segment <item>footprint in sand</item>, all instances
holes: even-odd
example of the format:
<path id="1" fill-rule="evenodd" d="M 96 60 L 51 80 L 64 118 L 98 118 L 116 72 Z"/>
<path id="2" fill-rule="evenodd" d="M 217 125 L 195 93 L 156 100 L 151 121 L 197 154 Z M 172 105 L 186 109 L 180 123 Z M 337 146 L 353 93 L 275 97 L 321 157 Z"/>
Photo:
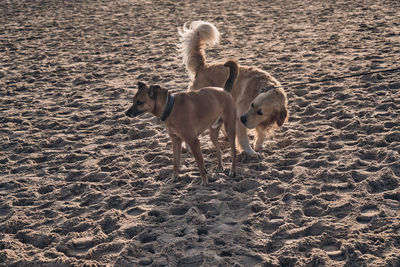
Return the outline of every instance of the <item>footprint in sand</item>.
<path id="1" fill-rule="evenodd" d="M 351 173 L 351 175 L 354 181 L 357 183 L 361 182 L 368 178 L 368 175 L 362 171 L 357 170 L 353 170 Z"/>
<path id="2" fill-rule="evenodd" d="M 343 148 L 344 147 L 343 142 L 339 141 L 335 141 L 331 140 L 328 143 L 328 148 L 331 150 L 338 150 Z"/>
<path id="3" fill-rule="evenodd" d="M 398 188 L 399 184 L 398 179 L 394 176 L 392 171 L 386 169 L 384 173 L 378 178 L 374 180 L 368 180 L 368 187 L 369 185 L 368 191 L 372 193 L 377 193 L 390 190 L 394 190 Z"/>
<path id="4" fill-rule="evenodd" d="M 285 190 L 285 188 L 279 183 L 275 183 L 269 186 L 265 189 L 265 195 L 269 198 L 274 198 L 282 194 Z"/>
<path id="5" fill-rule="evenodd" d="M 234 190 L 239 191 L 237 192 L 243 193 L 258 187 L 260 184 L 255 180 L 250 179 L 246 179 L 238 183 L 234 186 Z"/>
<path id="6" fill-rule="evenodd" d="M 341 219 L 345 217 L 351 213 L 354 207 L 353 206 L 351 203 L 341 203 L 338 205 L 334 205 L 329 207 L 329 214 Z"/>
<path id="7" fill-rule="evenodd" d="M 286 158 L 284 159 L 280 159 L 278 163 L 278 164 L 277 168 L 278 166 L 281 170 L 285 170 L 290 171 L 300 160 L 301 159 L 293 158 Z"/>
<path id="8" fill-rule="evenodd" d="M 100 224 L 102 231 L 106 234 L 108 234 L 120 228 L 120 225 L 118 224 L 119 220 L 118 216 L 107 215 L 101 222 L 100 220 Z"/>
<path id="9" fill-rule="evenodd" d="M 128 214 L 132 216 L 137 216 L 143 214 L 146 210 L 143 209 L 139 207 L 134 207 L 128 210 L 127 211 Z"/>
<path id="10" fill-rule="evenodd" d="M 154 223 L 161 223 L 167 221 L 169 216 L 167 212 L 156 209 L 151 209 L 147 214 L 146 218 L 149 222 Z"/>
<path id="11" fill-rule="evenodd" d="M 340 244 L 330 243 L 332 244 L 327 244 L 322 247 L 322 251 L 323 249 L 329 257 L 333 260 L 338 261 L 344 260 L 344 256 L 340 248 L 341 245 Z"/>
<path id="12" fill-rule="evenodd" d="M 141 140 L 147 138 L 152 137 L 158 133 L 156 130 L 148 129 L 142 129 L 137 131 L 131 130 L 128 133 L 128 134 L 131 140 Z M 139 127 L 138 125 L 137 127 Z"/>
<path id="13" fill-rule="evenodd" d="M 178 216 L 185 215 L 188 211 L 190 208 L 189 206 L 185 205 L 181 206 L 171 207 L 169 210 L 169 214 L 171 215 Z"/>
<path id="14" fill-rule="evenodd" d="M 134 222 L 132 225 L 128 225 L 124 226 L 124 227 L 123 231 L 126 237 L 126 238 L 131 239 L 135 237 L 140 233 L 142 232 L 145 227 L 146 226 L 136 225 Z"/>
<path id="15" fill-rule="evenodd" d="M 6 203 L 1 203 L 0 206 L 0 217 L 8 215 L 12 210 L 12 206 L 10 204 Z"/>
<path id="16" fill-rule="evenodd" d="M 322 199 L 314 199 L 312 200 L 306 201 L 303 208 L 303 212 L 305 216 L 312 217 L 318 217 L 323 216 L 323 215 L 327 208 L 327 206 Z"/>
<path id="17" fill-rule="evenodd" d="M 378 216 L 379 210 L 376 206 L 366 206 L 361 208 L 361 214 L 357 216 L 356 220 L 360 223 L 368 223 L 372 220 Z"/>
<path id="18" fill-rule="evenodd" d="M 152 232 L 151 228 L 150 230 L 147 229 L 142 232 L 137 236 L 139 240 L 142 244 L 149 243 L 157 240 L 159 234 Z"/>
<path id="19" fill-rule="evenodd" d="M 95 241 L 93 236 L 84 236 L 86 237 L 81 237 L 72 239 L 68 241 L 65 243 L 61 242 L 57 247 L 57 251 L 58 250 L 62 252 L 67 256 L 71 256 L 79 258 L 83 258 L 87 255 L 88 255 L 90 249 L 94 247 L 96 245 L 96 241 Z"/>
<path id="20" fill-rule="evenodd" d="M 387 193 L 384 194 L 384 199 L 390 199 L 395 201 L 399 201 L 400 203 L 400 190 L 399 192 Z"/>
<path id="21" fill-rule="evenodd" d="M 271 234 L 275 232 L 281 225 L 285 224 L 285 221 L 282 219 L 271 219 L 264 223 L 262 227 L 262 232 L 266 233 L 267 234 Z"/>
<path id="22" fill-rule="evenodd" d="M 193 255 L 195 256 L 190 256 L 183 258 L 179 260 L 179 265 L 177 266 L 187 267 L 194 266 L 192 267 L 198 266 L 202 266 L 202 265 L 204 262 L 204 257 L 201 255 Z"/>

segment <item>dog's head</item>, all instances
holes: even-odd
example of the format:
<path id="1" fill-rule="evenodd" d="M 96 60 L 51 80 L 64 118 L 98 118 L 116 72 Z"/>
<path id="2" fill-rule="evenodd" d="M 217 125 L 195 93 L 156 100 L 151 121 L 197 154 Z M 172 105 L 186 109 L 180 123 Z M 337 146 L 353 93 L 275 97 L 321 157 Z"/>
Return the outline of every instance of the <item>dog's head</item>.
<path id="1" fill-rule="evenodd" d="M 265 128 L 269 128 L 275 124 L 281 127 L 286 120 L 288 116 L 286 105 L 286 99 L 283 94 L 283 99 L 280 95 L 280 91 L 276 96 L 277 92 L 270 91 L 269 92 L 260 94 L 254 99 L 249 108 L 247 112 L 240 117 L 241 122 L 248 128 L 252 129 L 259 125 Z"/>
<path id="2" fill-rule="evenodd" d="M 151 113 L 155 110 L 156 102 L 156 97 L 158 92 L 161 88 L 157 85 L 152 85 L 148 86 L 144 83 L 142 82 L 138 82 L 138 90 L 133 98 L 133 103 L 131 107 L 127 110 L 125 114 L 129 117 L 134 117 L 146 112 Z"/>

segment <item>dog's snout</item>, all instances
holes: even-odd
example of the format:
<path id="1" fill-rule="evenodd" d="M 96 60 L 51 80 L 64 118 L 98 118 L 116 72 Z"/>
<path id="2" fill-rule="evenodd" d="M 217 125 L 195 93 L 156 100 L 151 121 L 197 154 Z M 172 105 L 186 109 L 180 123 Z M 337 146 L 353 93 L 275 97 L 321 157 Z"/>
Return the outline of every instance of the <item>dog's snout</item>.
<path id="1" fill-rule="evenodd" d="M 245 125 L 247 121 L 246 116 L 244 115 L 240 117 L 240 121 Z"/>
<path id="2" fill-rule="evenodd" d="M 133 118 L 144 113 L 146 111 L 139 111 L 135 105 L 131 106 L 125 113 L 125 115 L 131 118 Z"/>

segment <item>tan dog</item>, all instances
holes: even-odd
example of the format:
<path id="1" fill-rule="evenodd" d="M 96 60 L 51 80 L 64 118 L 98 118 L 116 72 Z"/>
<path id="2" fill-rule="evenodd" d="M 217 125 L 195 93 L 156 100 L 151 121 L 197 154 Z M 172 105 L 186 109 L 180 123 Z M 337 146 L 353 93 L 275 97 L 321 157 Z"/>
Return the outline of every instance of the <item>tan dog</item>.
<path id="1" fill-rule="evenodd" d="M 231 93 L 235 101 L 237 112 L 237 134 L 238 142 L 242 150 L 247 154 L 251 156 L 258 155 L 250 146 L 246 128 L 256 128 L 256 138 L 255 151 L 261 151 L 263 147 L 263 142 L 267 132 L 274 129 L 274 126 L 282 126 L 288 117 L 286 94 L 278 81 L 266 72 L 254 67 L 240 66 L 239 73 L 235 86 L 232 88 Z M 213 45 L 219 41 L 219 32 L 213 24 L 207 22 L 197 21 L 192 23 L 188 26 L 184 25 L 179 31 L 181 38 L 181 47 L 183 59 L 186 68 L 192 79 L 191 83 L 189 87 L 189 91 L 196 90 L 208 86 L 214 86 L 221 87 L 229 77 L 229 69 L 222 63 L 206 63 L 204 47 L 207 43 Z"/>
<path id="2" fill-rule="evenodd" d="M 195 92 L 183 92 L 172 95 L 166 90 L 157 85 L 152 85 L 148 86 L 140 81 L 138 84 L 138 90 L 133 99 L 133 104 L 126 113 L 127 116 L 134 117 L 142 113 L 146 112 L 150 113 L 164 121 L 168 133 L 171 137 L 174 157 L 173 180 L 177 178 L 179 174 L 181 150 L 182 141 L 186 142 L 189 146 L 194 156 L 200 171 L 203 185 L 207 184 L 208 180 L 199 143 L 198 136 L 208 128 L 210 137 L 217 151 L 218 166 L 218 170 L 222 170 L 222 162 L 220 148 L 218 142 L 219 130 L 223 122 L 231 149 L 232 164 L 229 175 L 234 176 L 236 172 L 236 152 L 235 139 L 236 131 L 235 127 L 237 118 L 235 104 L 231 95 L 221 88 L 209 87 L 198 90 Z M 228 61 L 225 65 L 230 69 L 230 76 L 226 82 L 224 89 L 229 91 L 233 87 L 238 74 L 238 66 L 236 62 L 232 61 Z"/>

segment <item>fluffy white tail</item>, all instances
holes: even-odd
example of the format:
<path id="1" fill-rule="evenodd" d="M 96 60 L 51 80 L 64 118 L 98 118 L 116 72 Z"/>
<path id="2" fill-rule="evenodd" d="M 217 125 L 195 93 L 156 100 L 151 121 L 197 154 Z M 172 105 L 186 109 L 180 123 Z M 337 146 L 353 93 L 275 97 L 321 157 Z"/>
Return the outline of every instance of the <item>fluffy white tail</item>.
<path id="1" fill-rule="evenodd" d="M 195 21 L 189 24 L 185 23 L 182 29 L 178 29 L 180 37 L 180 48 L 183 61 L 190 76 L 194 76 L 200 66 L 205 65 L 206 61 L 204 47 L 206 44 L 213 45 L 219 42 L 219 38 L 220 34 L 216 27 L 212 24 L 208 22 L 199 21 Z"/>

